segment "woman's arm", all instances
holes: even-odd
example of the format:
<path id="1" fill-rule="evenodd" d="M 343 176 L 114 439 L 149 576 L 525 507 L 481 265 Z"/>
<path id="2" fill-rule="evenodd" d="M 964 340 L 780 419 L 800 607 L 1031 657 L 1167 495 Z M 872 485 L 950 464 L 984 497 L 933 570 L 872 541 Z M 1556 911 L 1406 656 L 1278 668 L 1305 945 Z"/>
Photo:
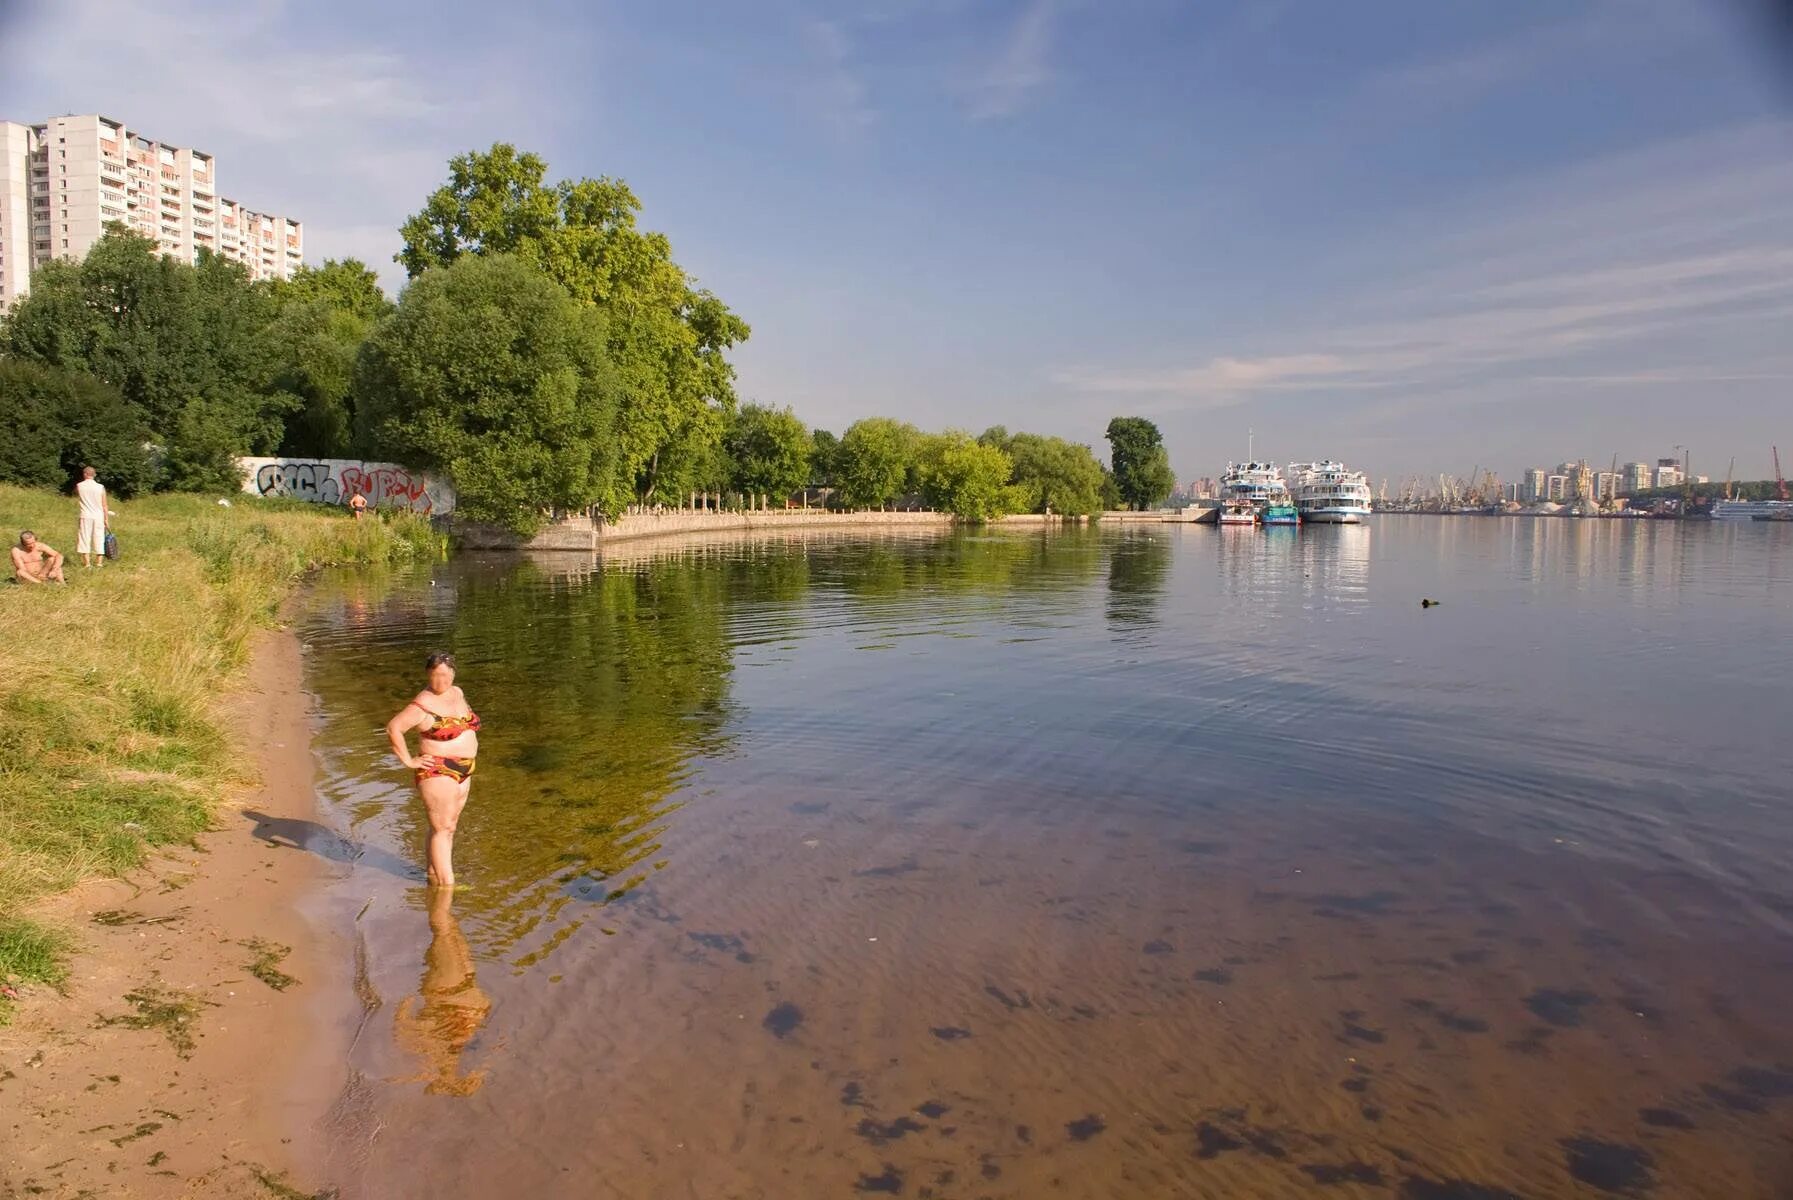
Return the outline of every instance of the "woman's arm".
<path id="1" fill-rule="evenodd" d="M 420 706 L 413 702 L 408 704 L 390 719 L 385 728 L 394 752 L 407 769 L 417 769 L 419 761 L 411 756 L 405 734 L 411 729 L 423 724 L 427 719 Z"/>

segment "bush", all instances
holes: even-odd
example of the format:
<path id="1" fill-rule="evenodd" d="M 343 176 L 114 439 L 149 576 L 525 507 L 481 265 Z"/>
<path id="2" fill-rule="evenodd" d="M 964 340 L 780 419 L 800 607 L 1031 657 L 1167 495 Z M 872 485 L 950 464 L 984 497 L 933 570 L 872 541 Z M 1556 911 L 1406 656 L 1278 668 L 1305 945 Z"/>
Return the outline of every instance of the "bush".
<path id="1" fill-rule="evenodd" d="M 124 498 L 148 488 L 153 472 L 144 444 L 144 430 L 131 407 L 117 390 L 84 373 L 16 360 L 0 360 L 0 411 L 7 423 L 0 439 L 0 482 L 62 490 L 79 478 L 81 466 L 92 465 L 114 494 Z"/>

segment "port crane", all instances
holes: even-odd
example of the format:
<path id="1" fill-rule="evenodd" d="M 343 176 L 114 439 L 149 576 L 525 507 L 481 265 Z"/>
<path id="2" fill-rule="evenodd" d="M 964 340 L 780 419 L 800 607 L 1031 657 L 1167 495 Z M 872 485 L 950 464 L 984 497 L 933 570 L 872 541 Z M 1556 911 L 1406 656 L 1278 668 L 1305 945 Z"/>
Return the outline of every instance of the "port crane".
<path id="1" fill-rule="evenodd" d="M 1777 492 L 1777 498 L 1784 503 L 1789 499 L 1788 487 L 1782 473 L 1781 465 L 1778 455 L 1778 446 L 1772 447 L 1776 478 Z"/>

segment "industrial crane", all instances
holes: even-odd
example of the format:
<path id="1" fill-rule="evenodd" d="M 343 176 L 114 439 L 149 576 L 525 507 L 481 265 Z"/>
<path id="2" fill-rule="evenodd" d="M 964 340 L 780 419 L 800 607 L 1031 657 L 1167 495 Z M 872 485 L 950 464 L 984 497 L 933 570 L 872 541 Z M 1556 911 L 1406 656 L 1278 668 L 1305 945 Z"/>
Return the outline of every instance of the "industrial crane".
<path id="1" fill-rule="evenodd" d="M 1782 473 L 1780 461 L 1778 455 L 1778 446 L 1772 447 L 1776 475 L 1777 497 L 1780 501 L 1785 502 L 1789 499 L 1788 487 Z"/>

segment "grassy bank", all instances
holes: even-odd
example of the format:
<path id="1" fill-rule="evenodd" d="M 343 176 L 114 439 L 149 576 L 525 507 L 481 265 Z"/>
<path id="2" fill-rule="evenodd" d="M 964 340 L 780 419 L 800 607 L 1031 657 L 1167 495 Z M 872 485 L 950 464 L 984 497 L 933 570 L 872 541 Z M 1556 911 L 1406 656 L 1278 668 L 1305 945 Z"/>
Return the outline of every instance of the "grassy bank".
<path id="1" fill-rule="evenodd" d="M 6 752 L 0 756 L 0 981 L 57 983 L 71 938 L 27 916 L 32 901 L 91 877 L 124 872 L 140 864 L 153 847 L 187 840 L 207 826 L 220 800 L 249 779 L 228 735 L 229 688 L 245 664 L 254 631 L 272 620 L 282 599 L 308 570 L 322 565 L 391 563 L 438 557 L 444 544 L 424 520 L 402 516 L 354 522 L 339 510 L 239 497 L 227 509 L 204 497 L 166 496 L 113 504 L 123 556 L 100 570 L 85 570 L 73 554 L 74 504 L 65 496 L 0 486 L 0 535 L 10 542 L 27 527 L 68 556 L 68 587 L 0 585 L 0 721 Z M 8 1005 L 0 993 L 0 1022 Z"/>

